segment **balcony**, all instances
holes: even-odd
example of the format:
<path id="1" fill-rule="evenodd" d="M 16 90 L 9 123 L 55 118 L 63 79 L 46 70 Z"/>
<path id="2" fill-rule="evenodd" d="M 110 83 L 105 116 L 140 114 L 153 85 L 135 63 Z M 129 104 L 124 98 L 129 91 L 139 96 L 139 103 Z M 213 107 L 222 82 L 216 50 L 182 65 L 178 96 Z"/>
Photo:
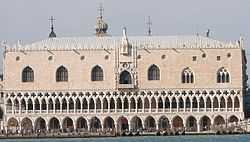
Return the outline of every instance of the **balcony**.
<path id="1" fill-rule="evenodd" d="M 134 84 L 118 84 L 118 89 L 133 89 L 135 87 Z"/>

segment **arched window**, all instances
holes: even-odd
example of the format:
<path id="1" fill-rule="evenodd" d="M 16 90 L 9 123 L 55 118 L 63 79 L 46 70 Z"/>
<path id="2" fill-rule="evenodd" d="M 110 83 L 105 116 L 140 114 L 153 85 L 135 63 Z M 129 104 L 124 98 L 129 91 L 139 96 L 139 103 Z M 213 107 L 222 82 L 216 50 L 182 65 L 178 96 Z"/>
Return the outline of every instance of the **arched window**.
<path id="1" fill-rule="evenodd" d="M 22 72 L 22 82 L 33 82 L 34 80 L 34 74 L 33 69 L 27 66 L 27 67 L 24 68 Z"/>
<path id="2" fill-rule="evenodd" d="M 122 84 L 132 84 L 132 81 L 130 73 L 128 71 L 124 71 L 120 74 L 120 78 L 119 83 Z"/>
<path id="3" fill-rule="evenodd" d="M 149 69 L 148 70 L 148 80 L 160 80 L 160 69 L 155 65 L 151 65 Z"/>
<path id="4" fill-rule="evenodd" d="M 230 76 L 228 71 L 223 67 L 219 69 L 217 73 L 217 83 L 229 83 L 230 81 Z"/>
<path id="5" fill-rule="evenodd" d="M 91 80 L 94 81 L 103 81 L 103 69 L 99 66 L 98 65 L 94 67 L 91 72 Z"/>
<path id="6" fill-rule="evenodd" d="M 183 70 L 181 80 L 182 78 L 182 83 L 194 83 L 194 75 L 191 69 L 187 68 Z"/>
<path id="7" fill-rule="evenodd" d="M 57 69 L 56 74 L 56 81 L 59 82 L 64 82 L 68 81 L 68 72 L 66 68 L 62 66 L 61 66 Z"/>

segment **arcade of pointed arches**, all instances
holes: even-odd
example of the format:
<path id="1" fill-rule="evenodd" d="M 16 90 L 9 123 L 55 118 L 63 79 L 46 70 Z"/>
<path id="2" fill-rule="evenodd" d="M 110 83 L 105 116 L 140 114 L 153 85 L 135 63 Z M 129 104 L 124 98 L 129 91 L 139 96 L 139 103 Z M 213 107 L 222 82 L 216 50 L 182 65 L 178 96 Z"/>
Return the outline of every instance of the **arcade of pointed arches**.
<path id="1" fill-rule="evenodd" d="M 130 118 L 123 116 L 121 116 L 116 119 L 111 116 L 101 117 L 95 116 L 88 118 L 81 116 L 74 118 L 68 116 L 61 118 L 54 116 L 48 118 L 38 117 L 34 118 L 24 117 L 19 121 L 14 117 L 9 118 L 7 122 L 7 131 L 14 131 L 21 130 L 24 132 L 39 131 L 60 132 L 58 131 L 67 132 L 74 132 L 72 131 L 83 132 L 88 131 L 92 132 L 109 131 L 109 132 L 136 131 L 141 130 L 149 132 L 153 132 L 159 130 L 163 131 L 164 130 L 175 129 L 180 130 L 180 129 L 184 130 L 188 132 L 207 131 L 232 125 L 233 125 L 241 120 L 237 116 L 231 115 L 227 118 L 225 118 L 221 115 L 216 115 L 213 119 L 207 115 L 201 117 L 197 117 L 190 115 L 186 117 L 182 117 L 178 115 L 173 116 L 175 117 L 170 118 L 165 115 L 158 117 L 152 115 L 142 116 L 134 115 Z"/>

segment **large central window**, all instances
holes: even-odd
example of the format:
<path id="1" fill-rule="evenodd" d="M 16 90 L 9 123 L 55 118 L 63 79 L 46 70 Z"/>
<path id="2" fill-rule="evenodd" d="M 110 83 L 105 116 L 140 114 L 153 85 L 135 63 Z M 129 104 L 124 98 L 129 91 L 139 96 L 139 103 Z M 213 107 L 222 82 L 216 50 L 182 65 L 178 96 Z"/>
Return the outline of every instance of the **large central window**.
<path id="1" fill-rule="evenodd" d="M 132 81 L 130 73 L 128 71 L 124 71 L 120 74 L 120 78 L 119 83 L 122 84 L 132 84 Z"/>

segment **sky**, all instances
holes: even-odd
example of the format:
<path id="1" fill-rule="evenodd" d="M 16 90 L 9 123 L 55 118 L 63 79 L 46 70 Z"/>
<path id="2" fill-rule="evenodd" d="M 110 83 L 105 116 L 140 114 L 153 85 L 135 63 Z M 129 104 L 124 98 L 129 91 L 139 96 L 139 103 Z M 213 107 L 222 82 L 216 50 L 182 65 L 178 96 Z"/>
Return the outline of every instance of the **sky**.
<path id="1" fill-rule="evenodd" d="M 152 21 L 152 31 L 153 35 L 193 35 L 197 33 L 204 36 L 208 28 L 211 30 L 211 38 L 226 41 L 232 40 L 233 41 L 239 40 L 241 35 L 244 38 L 245 48 L 247 52 L 248 59 L 250 63 L 250 0 L 0 0 L 0 41 L 5 40 L 10 43 L 16 42 L 17 40 L 21 40 L 25 43 L 46 39 L 50 30 L 49 16 L 55 16 L 55 31 L 58 37 L 69 37 L 90 36 L 94 36 L 94 28 L 100 3 L 103 3 L 104 9 L 104 20 L 108 23 L 109 27 L 108 33 L 114 36 L 118 36 L 122 35 L 122 28 L 126 26 L 128 35 L 145 35 L 147 30 L 147 17 L 150 16 Z M 0 56 L 0 61 L 2 60 L 2 56 Z"/>

